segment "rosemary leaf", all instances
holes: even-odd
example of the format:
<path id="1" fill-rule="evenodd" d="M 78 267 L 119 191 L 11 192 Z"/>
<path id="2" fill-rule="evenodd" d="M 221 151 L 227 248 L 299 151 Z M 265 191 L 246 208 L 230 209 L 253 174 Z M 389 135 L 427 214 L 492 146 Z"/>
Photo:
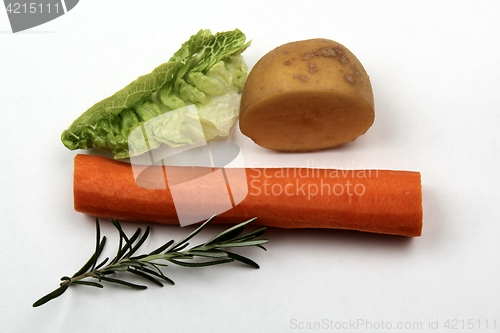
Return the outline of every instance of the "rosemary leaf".
<path id="1" fill-rule="evenodd" d="M 235 238 L 238 234 L 240 234 L 244 227 L 255 220 L 255 218 L 249 220 L 234 226 L 228 229 L 227 229 L 214 237 L 212 239 L 205 243 L 206 246 L 216 243 L 221 242 L 223 242 L 227 240 Z"/>
<path id="2" fill-rule="evenodd" d="M 95 282 L 88 281 L 84 281 L 78 280 L 80 281 L 74 281 L 71 283 L 75 284 L 79 284 L 82 285 L 91 286 L 99 288 L 103 288 L 104 286 L 102 284 Z"/>
<path id="3" fill-rule="evenodd" d="M 183 250 L 190 245 L 188 244 L 190 243 L 182 243 L 184 244 L 179 244 L 174 247 L 173 247 L 169 250 L 166 252 L 179 252 Z"/>
<path id="4" fill-rule="evenodd" d="M 149 225 L 146 229 L 145 233 L 144 233 L 139 241 L 132 247 L 127 255 L 127 257 L 129 257 L 133 255 L 142 245 L 148 237 L 150 232 L 151 227 L 150 229 Z"/>
<path id="5" fill-rule="evenodd" d="M 128 271 L 131 273 L 141 277 L 148 280 L 161 287 L 163 287 L 163 284 L 156 279 L 149 275 L 138 270 L 134 269 L 129 269 Z"/>
<path id="6" fill-rule="evenodd" d="M 227 255 L 231 258 L 238 261 L 248 265 L 255 268 L 260 268 L 260 267 L 257 263 L 250 259 L 241 255 L 234 253 L 226 251 Z"/>
<path id="7" fill-rule="evenodd" d="M 93 270 L 97 264 L 98 256 L 99 256 L 99 252 L 100 238 L 101 240 L 100 233 L 100 229 L 99 222 L 98 218 L 95 219 L 96 229 L 96 246 L 93 258 L 92 266 L 91 266 L 90 270 Z"/>
<path id="8" fill-rule="evenodd" d="M 106 242 L 106 237 L 104 236 L 101 241 L 102 242 L 98 242 L 99 246 L 98 246 L 96 251 L 82 267 L 80 270 L 76 272 L 73 276 L 74 277 L 81 275 L 89 270 L 92 266 L 95 260 L 95 258 L 98 258 L 104 247 Z"/>
<path id="9" fill-rule="evenodd" d="M 109 258 L 105 258 L 102 262 L 95 267 L 95 269 L 99 269 L 103 266 L 108 262 Z"/>
<path id="10" fill-rule="evenodd" d="M 174 242 L 174 240 L 170 240 L 170 241 L 166 243 L 162 246 L 151 252 L 148 254 L 151 255 L 158 254 L 164 251 L 171 246 Z"/>
<path id="11" fill-rule="evenodd" d="M 144 268 L 142 271 L 151 275 L 153 275 L 163 280 L 168 282 L 173 285 L 175 284 L 175 282 L 163 274 L 160 270 L 156 271 L 148 269 L 149 268 Z"/>
<path id="12" fill-rule="evenodd" d="M 130 239 L 128 239 L 126 235 L 123 231 L 121 227 L 120 227 L 119 231 L 121 236 L 122 236 L 125 241 L 125 245 L 119 251 L 117 255 L 117 260 L 119 260 L 123 258 L 128 256 L 126 251 L 131 251 L 133 246 L 133 244 L 140 235 L 141 231 L 139 227 Z"/>
<path id="13" fill-rule="evenodd" d="M 60 296 L 68 289 L 69 285 L 70 284 L 64 284 L 52 292 L 41 298 L 33 304 L 33 307 L 37 307 L 42 305 L 53 299 L 54 299 Z"/>
<path id="14" fill-rule="evenodd" d="M 244 235 L 232 239 L 233 242 L 237 241 L 237 242 L 246 240 L 256 238 L 260 236 L 265 233 L 266 228 L 264 227 L 262 228 L 261 228 L 252 232 L 250 232 Z"/>
<path id="15" fill-rule="evenodd" d="M 100 277 L 100 280 L 104 281 L 118 284 L 122 285 L 136 289 L 147 289 L 147 286 L 140 285 L 128 282 L 123 280 L 106 277 Z"/>
<path id="16" fill-rule="evenodd" d="M 175 259 L 170 259 L 168 260 L 180 266 L 189 267 L 203 267 L 210 266 L 232 262 L 235 260 L 231 258 L 227 258 L 227 259 L 214 260 L 201 262 L 188 262 Z"/>
<path id="17" fill-rule="evenodd" d="M 260 245 L 255 245 L 258 247 L 264 250 L 265 251 L 267 251 L 267 249 L 263 246 L 259 244 Z"/>
<path id="18" fill-rule="evenodd" d="M 117 262 L 115 261 L 119 260 L 119 254 L 121 253 L 123 245 L 123 237 L 124 233 L 123 232 L 120 223 L 117 221 L 119 220 L 111 219 L 110 221 L 116 228 L 119 232 L 119 242 L 116 257 L 115 255 L 115 259 L 113 259 L 112 263 Z"/>
<path id="19" fill-rule="evenodd" d="M 171 247 L 168 252 L 173 251 L 179 251 L 181 245 L 186 243 L 192 238 L 196 235 L 207 225 L 215 218 L 215 215 L 214 215 L 202 224 L 190 234 L 173 245 Z"/>
<path id="20" fill-rule="evenodd" d="M 188 254 L 195 256 L 203 257 L 216 258 L 227 257 L 227 253 L 223 251 L 216 250 L 206 251 L 202 251 L 190 250 L 189 249 Z"/>
<path id="21" fill-rule="evenodd" d="M 254 240 L 239 242 L 230 242 L 219 244 L 217 244 L 217 247 L 220 248 L 239 247 L 242 247 L 255 246 L 267 243 L 269 241 L 262 239 L 258 239 L 260 240 Z"/>

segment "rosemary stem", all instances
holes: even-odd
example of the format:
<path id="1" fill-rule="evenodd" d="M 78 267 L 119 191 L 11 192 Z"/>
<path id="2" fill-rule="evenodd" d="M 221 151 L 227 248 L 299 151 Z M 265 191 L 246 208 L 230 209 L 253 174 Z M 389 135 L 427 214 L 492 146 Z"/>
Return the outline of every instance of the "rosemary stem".
<path id="1" fill-rule="evenodd" d="M 149 262 L 159 260 L 167 260 L 170 258 L 174 257 L 175 256 L 171 253 L 165 253 L 161 254 L 162 253 L 158 254 L 150 255 L 146 257 L 140 259 L 141 262 Z"/>
<path id="2" fill-rule="evenodd" d="M 162 282 L 166 281 L 173 284 L 174 282 L 162 272 L 161 267 L 166 265 L 155 261 L 166 261 L 172 264 L 188 267 L 204 267 L 238 261 L 258 269 L 259 265 L 250 259 L 226 250 L 227 248 L 257 246 L 264 249 L 261 244 L 267 243 L 268 239 L 256 239 L 264 232 L 264 228 L 239 236 L 244 227 L 255 219 L 252 219 L 233 226 L 215 236 L 203 244 L 188 249 L 189 241 L 215 217 L 215 215 L 184 238 L 176 243 L 172 240 L 148 254 L 136 256 L 134 254 L 148 237 L 150 228 L 140 237 L 140 228 L 130 239 L 125 235 L 118 221 L 113 223 L 120 233 L 120 242 L 116 257 L 112 259 L 107 258 L 97 265 L 97 260 L 103 249 L 106 240 L 104 236 L 101 241 L 98 219 L 96 219 L 97 239 L 95 252 L 85 265 L 71 277 L 65 276 L 60 279 L 60 286 L 34 303 L 34 307 L 40 306 L 51 300 L 60 296 L 73 284 L 85 285 L 102 288 L 101 282 L 116 283 L 137 289 L 144 289 L 148 287 L 124 280 L 119 276 L 111 278 L 107 275 L 117 273 L 117 275 L 128 273 L 156 284 L 162 287 Z M 93 278 L 99 281 L 80 281 L 88 278 Z"/>
<path id="3" fill-rule="evenodd" d="M 78 276 L 73 277 L 69 280 L 65 281 L 62 282 L 67 282 L 69 283 L 77 281 L 82 280 L 89 277 L 93 277 L 95 273 L 95 271 L 91 271 L 86 273 L 85 273 Z"/>

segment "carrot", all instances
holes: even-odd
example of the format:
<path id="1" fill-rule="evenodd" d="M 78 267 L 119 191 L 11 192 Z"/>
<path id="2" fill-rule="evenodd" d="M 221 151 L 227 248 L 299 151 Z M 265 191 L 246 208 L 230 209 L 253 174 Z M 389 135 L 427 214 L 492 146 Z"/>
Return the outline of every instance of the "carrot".
<path id="1" fill-rule="evenodd" d="M 336 228 L 415 237 L 421 235 L 423 215 L 421 181 L 420 173 L 409 171 L 313 169 L 307 168 L 246 168 L 248 193 L 240 203 L 234 201 L 241 189 L 233 189 L 233 208 L 224 212 L 214 211 L 218 216 L 213 223 L 232 223 L 254 217 L 258 218 L 255 223 L 263 226 L 283 228 Z M 172 224 L 179 223 L 176 207 L 180 200 L 194 212 L 210 205 L 210 199 L 217 199 L 217 190 L 208 196 L 203 190 L 207 183 L 204 176 L 214 174 L 210 168 L 192 167 L 149 167 L 142 177 L 147 181 L 149 174 L 163 174 L 172 186 L 161 189 L 149 189 L 137 185 L 130 164 L 98 156 L 77 154 L 74 163 L 74 207 L 76 211 L 103 218 L 114 218 L 127 221 L 168 223 Z M 199 187 L 199 192 L 183 197 L 176 194 L 175 201 L 172 192 L 173 176 L 178 185 L 195 178 L 195 189 Z M 226 172 L 238 171 L 225 168 Z M 226 196 L 228 192 L 218 191 Z"/>

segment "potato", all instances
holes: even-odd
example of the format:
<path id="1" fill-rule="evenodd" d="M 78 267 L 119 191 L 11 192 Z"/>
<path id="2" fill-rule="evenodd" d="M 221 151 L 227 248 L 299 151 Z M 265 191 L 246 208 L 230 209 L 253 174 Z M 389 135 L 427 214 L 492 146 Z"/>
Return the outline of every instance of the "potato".
<path id="1" fill-rule="evenodd" d="M 370 128 L 374 120 L 374 102 L 372 88 L 368 75 L 359 60 L 344 46 L 334 41 L 326 39 L 311 39 L 288 43 L 274 49 L 261 58 L 250 71 L 241 96 L 240 115 L 239 125 L 241 132 L 260 146 L 274 150 L 295 152 L 320 150 L 341 145 L 354 140 Z"/>

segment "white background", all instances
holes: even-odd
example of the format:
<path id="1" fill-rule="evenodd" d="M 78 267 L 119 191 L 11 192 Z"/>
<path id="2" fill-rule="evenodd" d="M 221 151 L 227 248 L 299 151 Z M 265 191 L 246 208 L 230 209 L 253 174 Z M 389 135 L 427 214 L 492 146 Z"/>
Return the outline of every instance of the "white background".
<path id="1" fill-rule="evenodd" d="M 500 124 L 500 1 L 305 1 L 86 1 L 60 18 L 22 33 L 12 34 L 6 12 L 0 9 L 0 193 L 1 211 L 0 320 L 2 332 L 194 332 L 309 332 L 308 325 L 320 325 L 316 331 L 339 331 L 334 325 L 349 324 L 349 332 L 381 332 L 389 324 L 396 332 L 398 323 L 423 329 L 398 329 L 407 332 L 446 332 L 446 320 L 458 320 L 457 331 L 480 332 L 500 332 L 500 136 L 497 129 Z M 367 134 L 345 147 L 307 156 L 268 153 L 236 132 L 233 139 L 242 146 L 246 162 L 289 165 L 307 162 L 328 167 L 420 170 L 423 182 L 424 220 L 423 236 L 415 239 L 333 230 L 267 230 L 268 252 L 254 249 L 244 252 L 261 265 L 259 270 L 233 265 L 196 269 L 169 267 L 165 271 L 177 284 L 160 288 L 152 285 L 144 292 L 106 285 L 104 289 L 74 287 L 61 297 L 34 310 L 31 303 L 57 287 L 61 276 L 74 274 L 93 252 L 95 232 L 92 218 L 73 211 L 72 180 L 74 152 L 65 149 L 59 140 L 61 132 L 87 108 L 168 59 L 179 46 L 202 27 L 216 32 L 240 28 L 253 43 L 243 55 L 250 69 L 269 50 L 289 41 L 320 37 L 333 39 L 347 46 L 361 61 L 371 77 L 376 103 L 376 121 Z M 155 225 L 145 248 L 151 250 L 165 240 L 184 236 L 189 229 Z M 102 233 L 108 237 L 107 254 L 113 255 L 117 239 L 113 227 L 102 222 Z M 214 226 L 201 235 L 200 241 L 221 229 Z M 129 222 L 124 228 L 131 233 L 138 225 Z M 460 330 L 470 320 L 474 329 Z"/>

